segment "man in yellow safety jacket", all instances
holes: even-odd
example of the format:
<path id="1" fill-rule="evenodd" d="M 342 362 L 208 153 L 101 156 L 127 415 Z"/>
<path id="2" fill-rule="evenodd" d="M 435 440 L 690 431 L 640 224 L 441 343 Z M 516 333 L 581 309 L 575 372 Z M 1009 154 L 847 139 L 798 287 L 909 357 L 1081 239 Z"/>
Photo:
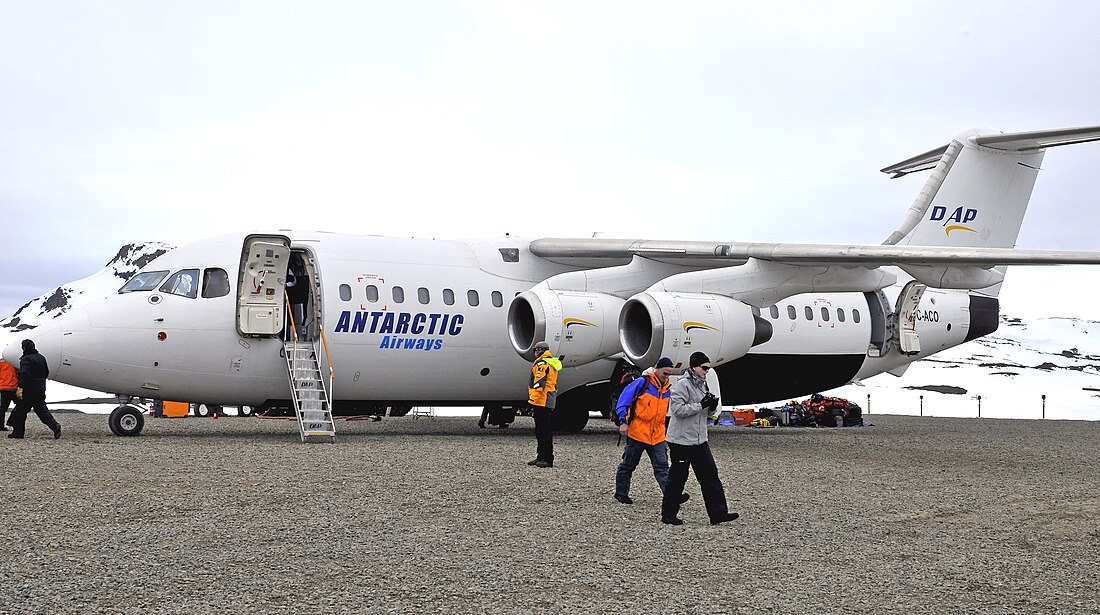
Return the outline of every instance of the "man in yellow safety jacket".
<path id="1" fill-rule="evenodd" d="M 532 365 L 528 385 L 528 402 L 534 416 L 537 444 L 537 457 L 527 463 L 543 469 L 553 467 L 554 457 L 552 435 L 551 413 L 556 405 L 558 372 L 562 369 L 562 362 L 552 355 L 546 342 L 542 341 L 534 345 L 535 359 Z"/>

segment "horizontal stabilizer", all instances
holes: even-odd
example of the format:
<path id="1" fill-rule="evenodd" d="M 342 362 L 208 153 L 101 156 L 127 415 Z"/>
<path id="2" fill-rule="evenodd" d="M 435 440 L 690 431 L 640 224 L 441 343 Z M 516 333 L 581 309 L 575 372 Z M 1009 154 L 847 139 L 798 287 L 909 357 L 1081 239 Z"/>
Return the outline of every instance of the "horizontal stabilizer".
<path id="1" fill-rule="evenodd" d="M 978 145 L 1004 151 L 1017 151 L 1021 152 L 1034 151 L 1051 147 L 1083 143 L 1100 140 L 1100 126 L 1089 127 L 1001 134 L 975 137 L 975 141 Z"/>
<path id="2" fill-rule="evenodd" d="M 1100 140 L 1100 125 L 1076 128 L 1010 133 L 976 134 L 970 138 L 978 145 L 992 149 L 1009 152 L 1033 152 L 1053 147 L 1083 143 Z M 879 170 L 896 178 L 912 173 L 934 168 L 949 145 L 944 145 Z"/>

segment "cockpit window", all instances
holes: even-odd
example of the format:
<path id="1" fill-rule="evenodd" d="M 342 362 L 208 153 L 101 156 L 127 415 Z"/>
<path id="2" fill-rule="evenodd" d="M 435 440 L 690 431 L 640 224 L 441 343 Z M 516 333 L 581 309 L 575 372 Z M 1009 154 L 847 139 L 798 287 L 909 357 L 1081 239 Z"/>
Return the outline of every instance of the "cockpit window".
<path id="1" fill-rule="evenodd" d="M 221 297 L 229 294 L 230 290 L 228 275 L 225 270 L 218 268 L 209 268 L 204 270 L 204 279 L 202 293 L 202 297 L 207 298 Z"/>
<path id="2" fill-rule="evenodd" d="M 143 291 L 151 291 L 168 275 L 169 271 L 150 271 L 138 273 L 119 289 L 118 293 L 125 293 Z"/>
<path id="3" fill-rule="evenodd" d="M 160 286 L 159 290 L 165 293 L 182 296 L 189 298 L 196 298 L 198 287 L 198 269 L 185 269 L 177 272 L 170 276 L 166 282 Z"/>

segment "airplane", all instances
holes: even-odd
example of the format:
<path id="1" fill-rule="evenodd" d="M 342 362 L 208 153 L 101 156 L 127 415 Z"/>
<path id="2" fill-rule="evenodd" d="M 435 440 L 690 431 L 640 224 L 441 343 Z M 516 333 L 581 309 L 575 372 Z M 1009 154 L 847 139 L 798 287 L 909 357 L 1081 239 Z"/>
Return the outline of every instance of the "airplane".
<path id="1" fill-rule="evenodd" d="M 800 397 L 887 372 L 899 376 L 915 361 L 998 330 L 998 295 L 1007 265 L 1100 264 L 1100 253 L 1013 249 L 1047 148 L 1100 140 L 1100 126 L 1017 133 L 969 129 L 945 145 L 880 170 L 894 178 L 920 171 L 932 172 L 896 230 L 880 245 L 787 244 L 594 238 L 503 238 L 447 241 L 284 231 L 225 234 L 180 247 L 148 263 L 112 296 L 72 310 L 29 333 L 59 382 L 115 394 L 121 404 L 109 417 L 112 432 L 126 436 L 139 435 L 144 421 L 131 399 L 147 398 L 286 409 L 320 411 L 329 422 L 331 413 L 377 413 L 387 407 L 405 411 L 416 405 L 522 408 L 534 345 L 544 339 L 563 363 L 554 422 L 557 430 L 583 430 L 591 410 L 606 409 L 612 377 L 628 361 L 644 368 L 667 356 L 682 369 L 691 353 L 702 350 L 713 360 L 723 405 L 757 404 Z M 2 355 L 15 365 L 21 351 L 15 342 Z M 336 433 L 302 427 L 302 436 Z M 295 376 L 307 363 L 312 376 Z"/>

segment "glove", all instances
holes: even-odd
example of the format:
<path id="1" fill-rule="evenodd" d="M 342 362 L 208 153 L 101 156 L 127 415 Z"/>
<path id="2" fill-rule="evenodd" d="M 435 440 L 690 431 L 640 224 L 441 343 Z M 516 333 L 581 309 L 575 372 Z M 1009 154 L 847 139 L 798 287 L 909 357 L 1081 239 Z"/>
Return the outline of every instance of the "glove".
<path id="1" fill-rule="evenodd" d="M 16 388 L 15 397 L 18 399 L 22 399 L 23 391 L 21 387 Z"/>
<path id="2" fill-rule="evenodd" d="M 700 403 L 702 407 L 708 409 L 713 412 L 717 408 L 719 404 L 718 398 L 711 393 L 708 392 L 701 400 Z"/>

